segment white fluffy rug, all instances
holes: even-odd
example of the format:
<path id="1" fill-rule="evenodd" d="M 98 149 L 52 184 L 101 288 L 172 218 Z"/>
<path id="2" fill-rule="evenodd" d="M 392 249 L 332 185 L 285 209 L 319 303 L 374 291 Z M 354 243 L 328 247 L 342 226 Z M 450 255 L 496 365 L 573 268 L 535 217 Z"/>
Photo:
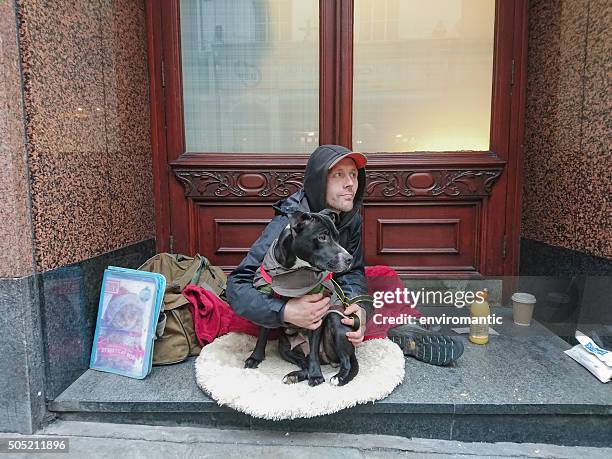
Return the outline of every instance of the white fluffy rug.
<path id="1" fill-rule="evenodd" d="M 225 405 L 258 418 L 273 420 L 307 418 L 336 412 L 345 408 L 385 398 L 403 381 L 405 359 L 399 347 L 387 339 L 375 339 L 366 341 L 355 350 L 360 368 L 358 375 L 347 385 L 340 387 L 330 385 L 329 380 L 339 370 L 326 365 L 322 366 L 325 383 L 311 388 L 306 381 L 296 384 L 284 384 L 281 379 L 286 374 L 299 368 L 282 360 L 278 353 L 278 341 L 269 341 L 266 351 L 266 358 L 257 369 L 244 369 L 244 362 L 254 349 L 257 338 L 242 334 L 231 333 L 217 339 L 203 348 L 195 364 L 197 382 L 201 389 L 221 405 Z"/>

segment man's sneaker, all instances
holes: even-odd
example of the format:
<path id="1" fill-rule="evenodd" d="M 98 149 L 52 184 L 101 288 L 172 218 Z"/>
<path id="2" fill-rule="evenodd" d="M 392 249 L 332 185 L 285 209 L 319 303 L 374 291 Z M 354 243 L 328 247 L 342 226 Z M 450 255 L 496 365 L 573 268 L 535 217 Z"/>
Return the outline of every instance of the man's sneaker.
<path id="1" fill-rule="evenodd" d="M 406 324 L 390 329 L 387 334 L 390 340 L 398 344 L 406 356 L 412 356 L 423 362 L 435 365 L 447 365 L 456 360 L 463 354 L 464 348 L 462 341 L 450 337 L 437 334 L 417 325 Z"/>

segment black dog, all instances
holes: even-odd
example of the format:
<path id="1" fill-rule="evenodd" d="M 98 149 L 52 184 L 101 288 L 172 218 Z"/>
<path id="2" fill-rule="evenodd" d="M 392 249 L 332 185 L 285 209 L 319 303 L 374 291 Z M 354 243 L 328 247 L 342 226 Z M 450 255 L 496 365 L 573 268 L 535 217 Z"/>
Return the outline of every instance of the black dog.
<path id="1" fill-rule="evenodd" d="M 328 210 L 317 213 L 295 212 L 289 216 L 289 224 L 271 246 L 253 284 L 266 293 L 294 297 L 316 292 L 323 284 L 332 295 L 330 311 L 325 318 L 322 326 L 315 330 L 302 330 L 307 333 L 309 349 L 308 358 L 301 347 L 292 348 L 284 329 L 279 336 L 279 352 L 284 359 L 299 366 L 300 370 L 288 373 L 282 381 L 286 383 L 296 383 L 307 379 L 310 386 L 320 385 L 324 380 L 321 370 L 320 350 L 325 363 L 340 363 L 340 370 L 331 380 L 332 384 L 341 386 L 352 380 L 358 371 L 358 365 L 355 355 L 355 348 L 345 334 L 353 329 L 342 323 L 344 306 L 340 303 L 330 280 L 331 274 L 346 271 L 352 262 L 352 257 L 338 242 L 338 232 L 332 219 L 336 214 Z M 265 357 L 265 350 L 269 329 L 261 327 L 255 350 L 245 362 L 245 368 L 256 368 Z"/>

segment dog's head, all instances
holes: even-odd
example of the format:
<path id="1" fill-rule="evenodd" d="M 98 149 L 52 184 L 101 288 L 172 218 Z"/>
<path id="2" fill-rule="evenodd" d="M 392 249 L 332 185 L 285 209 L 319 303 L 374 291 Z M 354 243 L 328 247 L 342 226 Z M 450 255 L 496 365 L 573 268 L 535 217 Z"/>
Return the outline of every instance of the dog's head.
<path id="1" fill-rule="evenodd" d="M 335 212 L 326 209 L 318 213 L 302 212 L 298 211 L 289 215 L 290 228 L 293 239 L 292 248 L 294 255 L 308 262 L 314 267 L 323 271 L 329 271 L 337 273 L 345 271 L 351 266 L 352 257 L 338 242 L 339 234 L 334 222 L 337 216 Z"/>

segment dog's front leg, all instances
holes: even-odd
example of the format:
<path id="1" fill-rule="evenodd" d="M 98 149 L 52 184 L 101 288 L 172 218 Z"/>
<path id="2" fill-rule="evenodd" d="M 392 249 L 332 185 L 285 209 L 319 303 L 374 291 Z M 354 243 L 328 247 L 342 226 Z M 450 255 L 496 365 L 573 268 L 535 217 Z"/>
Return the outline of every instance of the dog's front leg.
<path id="1" fill-rule="evenodd" d="M 322 331 L 322 326 L 317 329 L 309 332 L 309 349 L 308 364 L 309 386 L 316 386 L 324 382 L 325 380 L 322 374 L 319 358 L 319 348 Z"/>
<path id="2" fill-rule="evenodd" d="M 256 346 L 253 352 L 249 358 L 245 362 L 245 368 L 257 368 L 259 364 L 265 359 L 265 350 L 267 342 L 268 337 L 269 329 L 264 327 L 260 327 L 260 332 L 257 341 Z"/>

